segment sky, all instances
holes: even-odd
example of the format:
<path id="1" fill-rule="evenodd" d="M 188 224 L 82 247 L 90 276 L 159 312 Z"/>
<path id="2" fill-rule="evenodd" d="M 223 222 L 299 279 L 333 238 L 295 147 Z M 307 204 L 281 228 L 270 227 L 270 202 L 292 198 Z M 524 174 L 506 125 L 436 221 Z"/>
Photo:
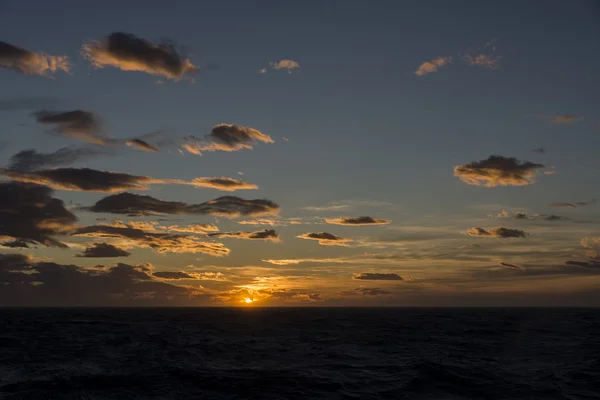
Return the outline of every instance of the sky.
<path id="1" fill-rule="evenodd" d="M 594 1 L 339 1 L 291 1 L 149 2 L 143 5 L 119 2 L 0 0 L 0 120 L 0 306 L 600 306 L 600 195 L 598 191 L 600 130 L 600 43 L 600 6 Z"/>

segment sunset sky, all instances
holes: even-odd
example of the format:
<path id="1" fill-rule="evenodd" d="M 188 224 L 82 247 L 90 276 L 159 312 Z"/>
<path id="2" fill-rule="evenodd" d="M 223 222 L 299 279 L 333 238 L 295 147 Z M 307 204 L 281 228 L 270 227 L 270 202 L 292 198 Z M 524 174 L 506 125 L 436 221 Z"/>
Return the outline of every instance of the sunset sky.
<path id="1" fill-rule="evenodd" d="M 9 0 L 0 2 L 0 118 L 0 305 L 327 306 L 600 306 L 600 171 L 600 74 L 600 4 L 594 1 L 307 1 L 131 2 Z"/>

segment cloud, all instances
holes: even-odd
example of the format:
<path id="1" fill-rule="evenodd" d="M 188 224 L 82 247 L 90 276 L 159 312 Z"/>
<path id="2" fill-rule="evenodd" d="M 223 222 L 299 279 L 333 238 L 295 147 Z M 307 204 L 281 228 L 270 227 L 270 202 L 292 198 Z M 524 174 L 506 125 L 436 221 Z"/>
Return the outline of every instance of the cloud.
<path id="1" fill-rule="evenodd" d="M 197 279 L 194 275 L 181 271 L 158 271 L 151 274 L 155 277 L 166 280 L 171 280 L 192 279 Z"/>
<path id="2" fill-rule="evenodd" d="M 472 66 L 478 66 L 490 69 L 500 69 L 500 63 L 503 57 L 501 56 L 496 56 L 489 54 L 480 54 L 474 55 L 466 54 L 462 56 L 463 60 Z"/>
<path id="3" fill-rule="evenodd" d="M 570 124 L 578 121 L 582 119 L 580 118 L 582 117 L 570 114 L 563 114 L 561 115 L 539 115 L 538 118 L 546 120 L 552 123 L 559 124 Z"/>
<path id="4" fill-rule="evenodd" d="M 359 207 L 372 207 L 376 208 L 389 207 L 394 206 L 394 204 L 389 202 L 380 201 L 374 200 L 344 200 L 332 202 L 322 206 L 311 206 L 303 207 L 304 210 L 315 211 L 335 211 L 342 210 Z"/>
<path id="5" fill-rule="evenodd" d="M 248 232 L 216 232 L 207 234 L 208 237 L 225 238 L 245 239 L 250 240 L 264 240 L 279 241 L 279 236 L 275 230 L 262 230 L 264 231 Z"/>
<path id="6" fill-rule="evenodd" d="M 90 247 L 86 248 L 83 253 L 76 257 L 97 258 L 127 257 L 132 254 L 116 246 L 106 243 L 95 243 Z"/>
<path id="7" fill-rule="evenodd" d="M 21 240 L 42 244 L 48 246 L 66 247 L 66 245 L 57 240 L 56 236 L 70 231 L 77 218 L 67 209 L 62 201 L 53 197 L 52 189 L 42 186 L 29 185 L 11 182 L 9 183 L 0 183 L 0 240 L 12 239 Z"/>
<path id="8" fill-rule="evenodd" d="M 224 191 L 249 190 L 258 189 L 258 185 L 247 183 L 242 180 L 224 177 L 214 177 L 212 178 L 199 178 L 193 179 L 191 183 L 195 186 L 200 187 L 212 188 Z"/>
<path id="9" fill-rule="evenodd" d="M 576 208 L 576 205 L 574 204 L 563 202 L 557 202 L 555 203 L 550 203 L 546 205 L 549 207 L 563 207 Z"/>
<path id="10" fill-rule="evenodd" d="M 361 287 L 359 288 L 355 288 L 354 291 L 365 296 L 372 296 L 389 295 L 392 293 L 378 288 L 367 288 Z M 348 294 L 350 293 L 346 293 L 344 294 Z"/>
<path id="11" fill-rule="evenodd" d="M 99 151 L 87 148 L 64 147 L 51 153 L 40 153 L 33 149 L 22 150 L 11 157 L 8 169 L 23 171 L 29 171 L 47 167 L 54 167 L 62 165 L 68 165 L 95 155 L 102 154 Z"/>
<path id="12" fill-rule="evenodd" d="M 405 279 L 399 275 L 395 273 L 358 273 L 353 275 L 353 279 L 358 280 L 372 280 L 393 281 L 402 281 Z"/>
<path id="13" fill-rule="evenodd" d="M 281 59 L 283 60 L 276 61 L 272 61 L 268 64 L 271 69 L 278 70 L 285 70 L 289 73 L 291 73 L 295 70 L 300 69 L 300 66 L 296 61 L 287 59 Z M 259 73 L 266 73 L 268 69 L 264 68 L 260 70 L 259 69 Z"/>
<path id="14" fill-rule="evenodd" d="M 268 143 L 275 143 L 270 136 L 252 128 L 233 124 L 222 124 L 224 123 L 213 126 L 211 133 L 205 136 L 205 140 L 199 139 L 193 136 L 189 136 L 185 138 L 186 143 L 183 144 L 183 149 L 193 154 L 202 155 L 202 151 L 214 152 L 215 151 L 221 151 L 232 152 L 244 149 L 252 149 L 254 145 L 259 142 Z"/>
<path id="15" fill-rule="evenodd" d="M 568 218 L 560 216 L 554 215 L 548 215 L 544 216 L 544 219 L 548 221 L 555 221 L 564 220 L 568 219 Z"/>
<path id="16" fill-rule="evenodd" d="M 316 233 L 307 233 L 296 236 L 298 238 L 310 240 L 316 240 L 320 245 L 327 246 L 342 246 L 347 247 L 349 242 L 352 242 L 352 239 L 347 238 L 343 238 L 330 233 L 322 232 Z"/>
<path id="17" fill-rule="evenodd" d="M 121 193 L 108 196 L 96 202 L 93 206 L 85 209 L 89 211 L 137 216 L 161 214 L 192 214 L 224 216 L 230 218 L 240 216 L 275 214 L 279 213 L 280 207 L 272 201 L 265 199 L 246 200 L 235 196 L 224 196 L 199 204 L 187 204 L 182 202 L 164 201 L 148 196 L 129 193 Z"/>
<path id="18" fill-rule="evenodd" d="M 120 32 L 113 32 L 101 41 L 92 41 L 83 45 L 82 54 L 95 68 L 114 67 L 126 71 L 137 71 L 160 76 L 170 79 L 179 80 L 185 75 L 197 72 L 198 68 L 193 65 L 190 60 L 182 55 L 172 43 L 165 42 L 156 44 L 131 34 Z"/>
<path id="19" fill-rule="evenodd" d="M 172 285 L 153 278 L 147 265 L 136 265 L 118 264 L 112 267 L 99 266 L 94 268 L 86 268 L 75 265 L 64 265 L 51 262 L 36 262 L 27 257 L 19 255 L 0 255 L 0 306 L 122 306 L 145 305 L 198 305 L 207 304 L 211 297 L 197 288 Z"/>
<path id="20" fill-rule="evenodd" d="M 527 236 L 527 233 L 521 230 L 502 227 L 486 229 L 479 227 L 472 227 L 466 232 L 470 236 L 486 237 L 505 238 L 523 238 Z"/>
<path id="21" fill-rule="evenodd" d="M 220 243 L 200 241 L 201 237 L 193 235 L 187 235 L 163 233 L 149 232 L 137 228 L 106 225 L 93 225 L 75 229 L 71 234 L 74 236 L 80 236 L 110 238 L 121 238 L 140 247 L 150 248 L 162 253 L 170 252 L 173 253 L 200 253 L 218 257 L 228 255 L 230 250 Z"/>
<path id="22" fill-rule="evenodd" d="M 347 225 L 356 226 L 381 225 L 385 225 L 390 223 L 390 221 L 382 219 L 374 218 L 367 216 L 362 216 L 358 217 L 346 217 L 326 219 L 327 224 Z"/>
<path id="23" fill-rule="evenodd" d="M 68 56 L 54 56 L 43 53 L 36 53 L 2 41 L 0 41 L 0 67 L 9 69 L 23 74 L 50 77 L 57 71 L 63 71 L 69 73 L 71 69 L 71 65 L 68 60 Z"/>
<path id="24" fill-rule="evenodd" d="M 258 187 L 236 179 L 226 178 L 197 178 L 191 181 L 185 181 L 177 179 L 158 179 L 145 176 L 140 176 L 123 173 L 96 170 L 88 168 L 56 168 L 34 171 L 10 170 L 0 170 L 0 174 L 16 181 L 46 185 L 58 190 L 67 190 L 101 192 L 117 192 L 127 190 L 148 190 L 148 185 L 157 184 L 176 184 L 214 188 L 226 191 L 232 191 L 240 189 L 254 189 Z"/>
<path id="25" fill-rule="evenodd" d="M 507 268 L 514 269 L 519 269 L 521 270 L 525 268 L 521 266 L 516 264 L 508 263 L 504 262 L 500 262 L 500 266 Z"/>
<path id="26" fill-rule="evenodd" d="M 141 139 L 137 138 L 134 138 L 127 141 L 126 140 L 126 145 L 130 147 L 149 152 L 157 152 L 161 149 L 159 147 L 153 144 L 151 144 Z"/>
<path id="27" fill-rule="evenodd" d="M 532 149 L 532 151 L 540 154 L 545 154 L 546 152 L 546 151 L 543 147 L 539 147 L 541 148 Z"/>
<path id="28" fill-rule="evenodd" d="M 267 68 L 265 67 L 266 68 L 262 68 L 258 70 L 259 73 L 264 74 L 267 72 Z"/>
<path id="29" fill-rule="evenodd" d="M 198 233 L 215 232 L 220 230 L 217 226 L 208 224 L 192 224 L 187 226 L 183 226 L 173 225 L 166 227 L 167 230 L 176 232 L 189 233 Z"/>
<path id="30" fill-rule="evenodd" d="M 578 206 L 584 206 L 591 205 L 596 203 L 597 199 L 592 199 L 591 201 L 587 201 L 586 203 L 585 201 L 579 202 L 574 203 Z"/>
<path id="31" fill-rule="evenodd" d="M 439 68 L 449 64 L 453 61 L 451 57 L 438 57 L 436 58 L 422 63 L 415 72 L 415 75 L 419 76 L 423 76 L 430 73 L 436 72 Z"/>
<path id="32" fill-rule="evenodd" d="M 77 140 L 97 145 L 115 145 L 119 141 L 106 137 L 102 132 L 102 125 L 98 117 L 92 112 L 81 110 L 75 110 L 63 112 L 37 111 L 34 115 L 38 123 L 46 125 L 53 125 L 56 132 L 64 136 Z"/>
<path id="33" fill-rule="evenodd" d="M 497 155 L 493 155 L 485 160 L 475 161 L 467 164 L 456 166 L 453 174 L 466 183 L 470 185 L 490 187 L 503 186 L 521 186 L 535 183 L 534 177 L 537 170 L 546 166 L 526 161 L 521 162 L 515 158 L 509 158 Z"/>

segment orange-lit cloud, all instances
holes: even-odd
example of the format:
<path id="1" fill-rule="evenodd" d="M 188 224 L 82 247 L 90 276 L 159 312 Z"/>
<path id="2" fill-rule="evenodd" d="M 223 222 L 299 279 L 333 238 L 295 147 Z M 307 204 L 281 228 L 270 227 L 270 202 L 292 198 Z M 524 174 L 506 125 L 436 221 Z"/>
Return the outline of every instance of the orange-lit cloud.
<path id="1" fill-rule="evenodd" d="M 557 124 L 570 124 L 579 121 L 582 117 L 576 115 L 570 114 L 560 114 L 556 115 L 539 115 L 538 118 L 541 119 L 546 120 L 552 123 Z"/>
<path id="2" fill-rule="evenodd" d="M 215 232 L 206 234 L 208 237 L 223 238 L 245 239 L 248 240 L 264 240 L 279 241 L 280 239 L 278 234 L 273 230 L 262 230 L 264 231 L 248 232 Z"/>
<path id="3" fill-rule="evenodd" d="M 137 71 L 160 76 L 170 79 L 179 80 L 185 75 L 197 72 L 198 68 L 192 64 L 189 58 L 183 56 L 172 43 L 165 43 L 156 44 L 131 34 L 120 32 L 114 32 L 101 41 L 94 41 L 84 44 L 81 54 L 96 68 L 113 67 L 126 71 Z"/>
<path id="4" fill-rule="evenodd" d="M 449 64 L 453 61 L 451 57 L 438 57 L 436 58 L 422 63 L 415 72 L 415 75 L 422 76 L 431 73 L 436 72 L 439 68 Z"/>
<path id="5" fill-rule="evenodd" d="M 258 130 L 248 127 L 232 124 L 222 124 L 224 123 L 213 126 L 211 133 L 205 136 L 205 140 L 190 136 L 185 138 L 186 143 L 183 144 L 182 148 L 192 154 L 201 155 L 203 151 L 211 152 L 218 151 L 233 152 L 245 149 L 252 149 L 254 145 L 259 142 L 268 143 L 274 143 L 273 139 L 268 135 L 263 133 Z"/>
<path id="6" fill-rule="evenodd" d="M 70 73 L 71 69 L 71 65 L 67 56 L 54 56 L 43 53 L 36 53 L 16 46 L 0 40 L 0 67 L 10 69 L 17 72 L 28 75 L 35 75 L 47 77 L 51 77 L 56 71 L 62 71 Z"/>
<path id="7" fill-rule="evenodd" d="M 503 238 L 523 238 L 527 236 L 527 233 L 521 230 L 502 227 L 485 229 L 480 227 L 473 227 L 467 230 L 467 234 L 470 236 L 484 237 Z"/>
<path id="8" fill-rule="evenodd" d="M 342 246 L 347 247 L 349 242 L 352 242 L 352 239 L 340 237 L 333 234 L 328 233 L 324 232 L 318 232 L 316 233 L 307 233 L 296 236 L 297 238 L 311 240 L 316 240 L 320 245 L 327 246 Z"/>
<path id="9" fill-rule="evenodd" d="M 535 183 L 534 177 L 538 169 L 546 167 L 543 165 L 525 161 L 521 162 L 515 158 L 510 158 L 497 155 L 492 155 L 487 159 L 473 162 L 455 167 L 453 174 L 466 183 L 470 185 L 489 187 L 504 186 L 521 186 Z"/>
<path id="10" fill-rule="evenodd" d="M 385 225 L 390 223 L 389 220 L 380 219 L 367 216 L 360 216 L 358 217 L 345 217 L 326 219 L 326 223 L 331 224 L 355 226 Z"/>
<path id="11" fill-rule="evenodd" d="M 116 246 L 106 243 L 95 243 L 90 247 L 86 248 L 83 253 L 76 257 L 97 258 L 127 257 L 132 254 Z"/>
<path id="12" fill-rule="evenodd" d="M 192 180 L 190 184 L 194 186 L 201 187 L 212 188 L 224 191 L 249 190 L 258 189 L 258 185 L 247 183 L 242 180 L 224 177 L 214 177 L 212 178 L 196 178 Z"/>
<path id="13" fill-rule="evenodd" d="M 371 280 L 392 281 L 404 281 L 405 279 L 401 276 L 395 273 L 358 273 L 353 275 L 353 279 L 358 280 Z"/>
<path id="14" fill-rule="evenodd" d="M 301 69 L 297 61 L 286 59 L 276 61 L 272 61 L 268 64 L 270 68 L 276 70 L 285 70 L 289 73 L 291 73 L 295 70 Z M 263 68 L 258 70 L 259 73 L 263 74 L 267 72 L 268 68 Z"/>
<path id="15" fill-rule="evenodd" d="M 474 55 L 466 54 L 462 56 L 463 60 L 467 62 L 470 66 L 478 66 L 490 69 L 500 69 L 500 63 L 503 57 L 501 56 L 496 56 L 489 54 L 480 54 Z"/>
<path id="16" fill-rule="evenodd" d="M 138 138 L 134 138 L 127 141 L 126 140 L 126 145 L 130 147 L 149 152 L 157 152 L 161 149 L 158 146 L 147 142 L 143 140 Z"/>

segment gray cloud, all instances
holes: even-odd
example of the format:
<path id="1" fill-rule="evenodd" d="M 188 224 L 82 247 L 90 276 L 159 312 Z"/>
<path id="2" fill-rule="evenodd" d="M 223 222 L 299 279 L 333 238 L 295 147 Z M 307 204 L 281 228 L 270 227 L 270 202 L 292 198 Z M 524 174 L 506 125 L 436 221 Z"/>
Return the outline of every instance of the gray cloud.
<path id="1" fill-rule="evenodd" d="M 507 238 L 524 238 L 528 234 L 521 230 L 502 227 L 486 229 L 479 227 L 471 227 L 467 232 L 468 235 L 473 236 L 484 237 Z"/>
<path id="2" fill-rule="evenodd" d="M 109 213 L 136 216 L 162 214 L 205 214 L 229 217 L 235 217 L 243 215 L 254 215 L 277 214 L 279 211 L 279 206 L 270 200 L 262 199 L 247 200 L 233 196 L 223 196 L 210 201 L 198 204 L 187 204 L 182 202 L 164 201 L 148 196 L 129 193 L 122 193 L 108 196 L 100 200 L 90 207 L 86 208 L 88 211 Z"/>
<path id="3" fill-rule="evenodd" d="M 358 280 L 372 280 L 393 281 L 402 281 L 405 279 L 399 275 L 395 273 L 358 273 L 353 275 L 353 279 Z"/>
<path id="4" fill-rule="evenodd" d="M 116 246 L 106 243 L 95 243 L 90 247 L 86 248 L 83 253 L 76 257 L 95 258 L 103 258 L 126 257 L 132 254 Z"/>
<path id="5" fill-rule="evenodd" d="M 383 290 L 379 288 L 366 288 L 360 287 L 362 288 L 355 288 L 354 291 L 365 296 L 374 296 L 387 295 L 391 294 L 391 292 Z"/>
<path id="6" fill-rule="evenodd" d="M 268 143 L 275 143 L 270 136 L 252 128 L 231 124 L 218 124 L 212 127 L 211 133 L 205 136 L 206 140 L 199 139 L 193 136 L 186 137 L 184 145 L 182 147 L 187 151 L 194 154 L 201 155 L 203 150 L 208 152 L 221 151 L 232 152 L 247 149 L 252 149 L 254 145 L 259 142 Z"/>
<path id="7" fill-rule="evenodd" d="M 557 203 L 551 203 L 546 205 L 549 207 L 563 207 L 576 208 L 576 205 L 574 204 L 563 202 L 555 202 Z"/>
<path id="8" fill-rule="evenodd" d="M 47 167 L 54 167 L 62 165 L 68 165 L 95 155 L 102 154 L 99 150 L 85 148 L 65 147 L 50 153 L 40 153 L 33 149 L 22 150 L 11 157 L 8 169 L 23 171 L 29 171 Z"/>
<path id="9" fill-rule="evenodd" d="M 297 238 L 311 240 L 316 240 L 320 245 L 327 246 L 342 246 L 347 247 L 349 242 L 352 242 L 352 239 L 340 237 L 326 232 L 317 232 L 315 233 L 307 233 L 296 236 Z"/>
<path id="10" fill-rule="evenodd" d="M 532 184 L 535 182 L 534 177 L 537 170 L 546 166 L 526 161 L 522 162 L 513 157 L 509 158 L 497 155 L 492 155 L 488 159 L 473 162 L 455 167 L 453 174 L 467 184 L 478 186 L 492 187 L 501 186 L 519 186 Z"/>
<path id="11" fill-rule="evenodd" d="M 388 220 L 374 218 L 367 216 L 362 216 L 358 217 L 344 217 L 338 218 L 326 219 L 326 222 L 329 224 L 346 225 L 355 226 L 381 225 L 389 224 L 391 222 Z"/>
<path id="12" fill-rule="evenodd" d="M 42 186 L 13 183 L 0 183 L 0 240 L 13 239 L 26 241 L 50 246 L 67 247 L 55 237 L 70 231 L 77 219 L 65 206 L 61 200 L 54 198 L 52 189 Z"/>
<path id="13" fill-rule="evenodd" d="M 516 264 L 504 262 L 500 262 L 500 266 L 507 268 L 516 269 L 523 269 L 525 268 L 521 266 Z"/>
<path id="14" fill-rule="evenodd" d="M 82 54 L 95 68 L 114 67 L 126 71 L 137 71 L 165 77 L 170 79 L 179 80 L 186 75 L 197 72 L 198 68 L 193 65 L 189 59 L 182 55 L 172 43 L 166 42 L 156 44 L 128 33 L 114 32 L 101 41 L 94 41 L 84 44 Z"/>
<path id="15" fill-rule="evenodd" d="M 127 141 L 126 140 L 126 145 L 130 147 L 149 152 L 158 152 L 160 149 L 157 145 L 151 144 L 141 139 L 138 138 L 134 138 Z"/>
<path id="16" fill-rule="evenodd" d="M 532 149 L 532 151 L 540 154 L 545 154 L 546 152 L 546 151 L 543 147 L 539 147 L 541 148 Z"/>
<path id="17" fill-rule="evenodd" d="M 50 77 L 56 72 L 61 70 L 68 73 L 70 72 L 71 66 L 66 56 L 54 56 L 43 53 L 36 53 L 16 46 L 0 40 L 0 67 L 9 69 L 23 74 Z"/>
<path id="18" fill-rule="evenodd" d="M 251 232 L 215 232 L 206 234 L 208 237 L 227 238 L 231 238 L 253 240 L 266 240 L 279 241 L 279 236 L 275 230 L 266 230 L 261 231 Z"/>
<path id="19" fill-rule="evenodd" d="M 53 112 L 45 111 L 39 111 L 34 114 L 38 123 L 45 125 L 53 125 L 55 132 L 67 137 L 77 140 L 97 145 L 115 145 L 120 142 L 107 137 L 102 131 L 102 125 L 98 117 L 92 112 L 81 110 L 77 110 L 62 112 Z"/>

